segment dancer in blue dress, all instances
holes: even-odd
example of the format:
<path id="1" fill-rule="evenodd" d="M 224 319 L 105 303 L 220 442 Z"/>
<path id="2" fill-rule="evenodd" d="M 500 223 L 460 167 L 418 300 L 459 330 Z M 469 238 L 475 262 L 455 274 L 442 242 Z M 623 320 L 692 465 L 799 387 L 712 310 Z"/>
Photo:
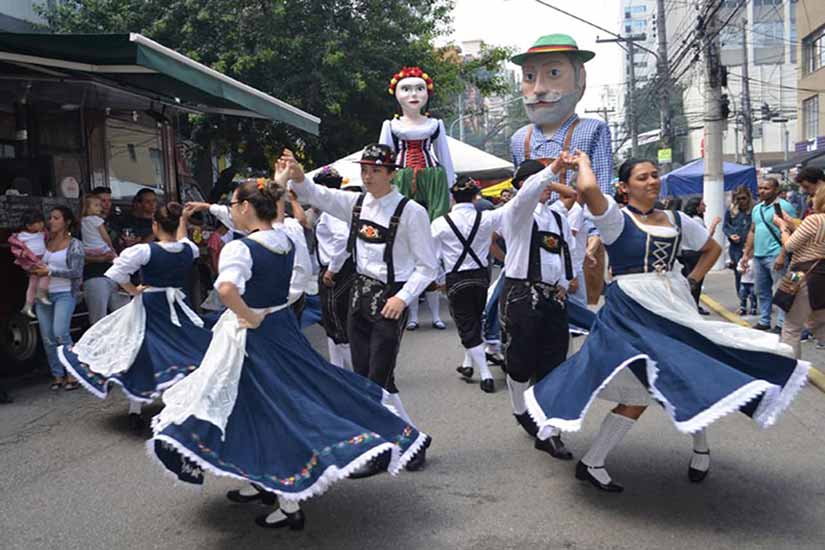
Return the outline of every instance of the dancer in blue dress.
<path id="1" fill-rule="evenodd" d="M 203 326 L 203 322 L 193 310 L 182 290 L 193 263 L 199 254 L 197 246 L 185 237 L 191 208 L 185 210 L 176 202 L 158 209 L 154 216 L 153 229 L 157 242 L 135 245 L 124 250 L 104 275 L 119 284 L 134 297 L 130 304 L 110 314 L 93 325 L 72 348 L 61 347 L 58 351 L 61 362 L 82 385 L 97 397 L 106 398 L 110 384 L 120 385 L 129 400 L 129 426 L 136 430 L 142 428 L 141 403 L 149 403 L 196 368 L 208 347 L 211 335 Z M 140 270 L 142 283 L 137 287 L 131 283 L 130 277 Z"/>
<path id="2" fill-rule="evenodd" d="M 578 190 L 608 250 L 615 281 L 607 290 L 606 300 L 582 349 L 525 393 L 529 412 L 539 427 L 539 438 L 547 438 L 554 429 L 577 432 L 595 396 L 619 403 L 605 418 L 592 446 L 577 465 L 576 477 L 606 491 L 620 492 L 623 487 L 612 480 L 604 466 L 608 452 L 618 444 L 648 406 L 651 397 L 662 404 L 679 431 L 693 436 L 693 453 L 687 472 L 692 483 L 704 480 L 711 466 L 705 428 L 723 416 L 738 410 L 753 418 L 762 427 L 771 426 L 789 405 L 806 381 L 809 364 L 795 361 L 792 350 L 773 335 L 720 321 L 707 320 L 699 315 L 689 290 L 701 280 L 720 255 L 720 247 L 700 224 L 684 215 L 654 209 L 661 188 L 657 168 L 652 161 L 628 160 L 619 172 L 621 188 L 629 197 L 629 206 L 622 208 L 601 193 L 586 154 L 564 155 L 565 161 L 579 170 Z M 700 251 L 702 256 L 687 280 L 672 268 L 676 257 L 682 249 Z"/>
<path id="3" fill-rule="evenodd" d="M 249 235 L 226 245 L 222 251 L 216 287 L 227 309 L 213 330 L 213 339 L 198 371 L 164 394 L 165 409 L 153 420 L 152 452 L 182 481 L 199 484 L 203 482 L 203 471 L 247 481 L 265 496 L 277 496 L 278 508 L 271 513 L 255 520 L 261 527 L 303 529 L 304 517 L 297 502 L 323 493 L 333 483 L 385 458 L 384 469 L 395 475 L 423 448 L 429 439 L 395 414 L 384 390 L 366 378 L 331 365 L 309 345 L 289 307 L 300 294 L 289 290 L 295 247 L 283 225 L 275 222 L 283 219 L 285 186 L 272 181 L 248 181 L 237 187 L 230 206 L 234 225 Z M 232 500 L 254 500 L 254 495 L 242 498 L 237 490 L 229 495 Z"/>

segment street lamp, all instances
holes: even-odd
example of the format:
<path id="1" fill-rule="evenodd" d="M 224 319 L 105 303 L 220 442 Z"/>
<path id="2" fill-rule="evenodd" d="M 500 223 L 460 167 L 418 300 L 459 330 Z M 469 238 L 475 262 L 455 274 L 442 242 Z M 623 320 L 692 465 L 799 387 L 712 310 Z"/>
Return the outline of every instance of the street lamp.
<path id="1" fill-rule="evenodd" d="M 784 160 L 787 161 L 789 157 L 789 133 L 787 129 L 787 123 L 789 119 L 785 117 L 779 116 L 771 119 L 772 122 L 782 123 L 783 140 Z"/>

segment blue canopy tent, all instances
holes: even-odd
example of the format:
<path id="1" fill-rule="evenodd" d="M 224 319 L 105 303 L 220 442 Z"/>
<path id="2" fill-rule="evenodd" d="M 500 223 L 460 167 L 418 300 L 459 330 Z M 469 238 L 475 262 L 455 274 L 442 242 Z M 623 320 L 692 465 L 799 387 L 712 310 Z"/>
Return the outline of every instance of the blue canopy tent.
<path id="1" fill-rule="evenodd" d="M 667 197 L 702 194 L 703 190 L 704 168 L 704 159 L 699 159 L 689 163 L 682 167 L 662 176 L 662 182 L 660 196 Z M 725 192 L 730 192 L 743 185 L 747 186 L 753 194 L 757 195 L 757 176 L 755 167 L 735 164 L 724 161 L 723 166 Z"/>

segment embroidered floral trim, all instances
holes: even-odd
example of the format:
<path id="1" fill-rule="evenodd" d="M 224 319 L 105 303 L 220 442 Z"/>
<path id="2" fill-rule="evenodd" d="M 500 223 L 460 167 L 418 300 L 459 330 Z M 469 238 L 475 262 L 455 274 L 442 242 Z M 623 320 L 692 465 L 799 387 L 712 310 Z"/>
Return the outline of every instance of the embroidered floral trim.
<path id="1" fill-rule="evenodd" d="M 100 390 L 104 390 L 108 381 L 117 380 L 122 380 L 122 373 L 108 378 L 100 375 L 92 371 L 87 364 L 81 363 L 74 369 L 78 375 Z M 153 375 L 157 383 L 162 384 L 172 379 L 179 378 L 187 375 L 196 370 L 197 366 L 191 365 L 189 366 L 172 366 L 157 372 Z M 129 388 L 129 394 L 148 398 L 153 397 L 158 394 L 158 388 L 146 391 L 136 392 Z"/>
<path id="2" fill-rule="evenodd" d="M 311 458 L 299 472 L 286 478 L 280 478 L 272 475 L 260 476 L 248 473 L 242 468 L 236 465 L 222 460 L 217 453 L 206 445 L 197 433 L 191 432 L 190 437 L 197 447 L 198 451 L 213 461 L 221 468 L 233 470 L 245 478 L 254 481 L 276 483 L 289 487 L 296 487 L 305 484 L 311 480 L 313 470 L 318 466 L 320 457 L 330 456 L 337 449 L 341 449 L 351 446 L 357 446 L 383 439 L 380 435 L 374 432 L 366 432 L 326 447 L 320 451 L 314 451 Z M 401 434 L 392 439 L 394 443 L 404 449 L 412 443 L 413 428 L 406 425 Z"/>

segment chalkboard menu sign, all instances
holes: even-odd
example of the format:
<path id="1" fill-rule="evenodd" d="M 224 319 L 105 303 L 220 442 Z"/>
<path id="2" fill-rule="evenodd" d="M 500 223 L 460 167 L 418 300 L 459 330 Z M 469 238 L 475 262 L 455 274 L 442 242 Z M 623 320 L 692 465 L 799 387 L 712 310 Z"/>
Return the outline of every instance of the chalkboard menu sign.
<path id="1" fill-rule="evenodd" d="M 45 219 L 53 207 L 61 205 L 67 206 L 77 215 L 80 209 L 80 202 L 76 199 L 69 199 L 52 197 L 19 196 L 15 195 L 5 195 L 0 197 L 0 228 L 16 231 L 20 226 L 22 218 L 24 213 L 33 210 L 40 209 L 43 213 Z"/>

